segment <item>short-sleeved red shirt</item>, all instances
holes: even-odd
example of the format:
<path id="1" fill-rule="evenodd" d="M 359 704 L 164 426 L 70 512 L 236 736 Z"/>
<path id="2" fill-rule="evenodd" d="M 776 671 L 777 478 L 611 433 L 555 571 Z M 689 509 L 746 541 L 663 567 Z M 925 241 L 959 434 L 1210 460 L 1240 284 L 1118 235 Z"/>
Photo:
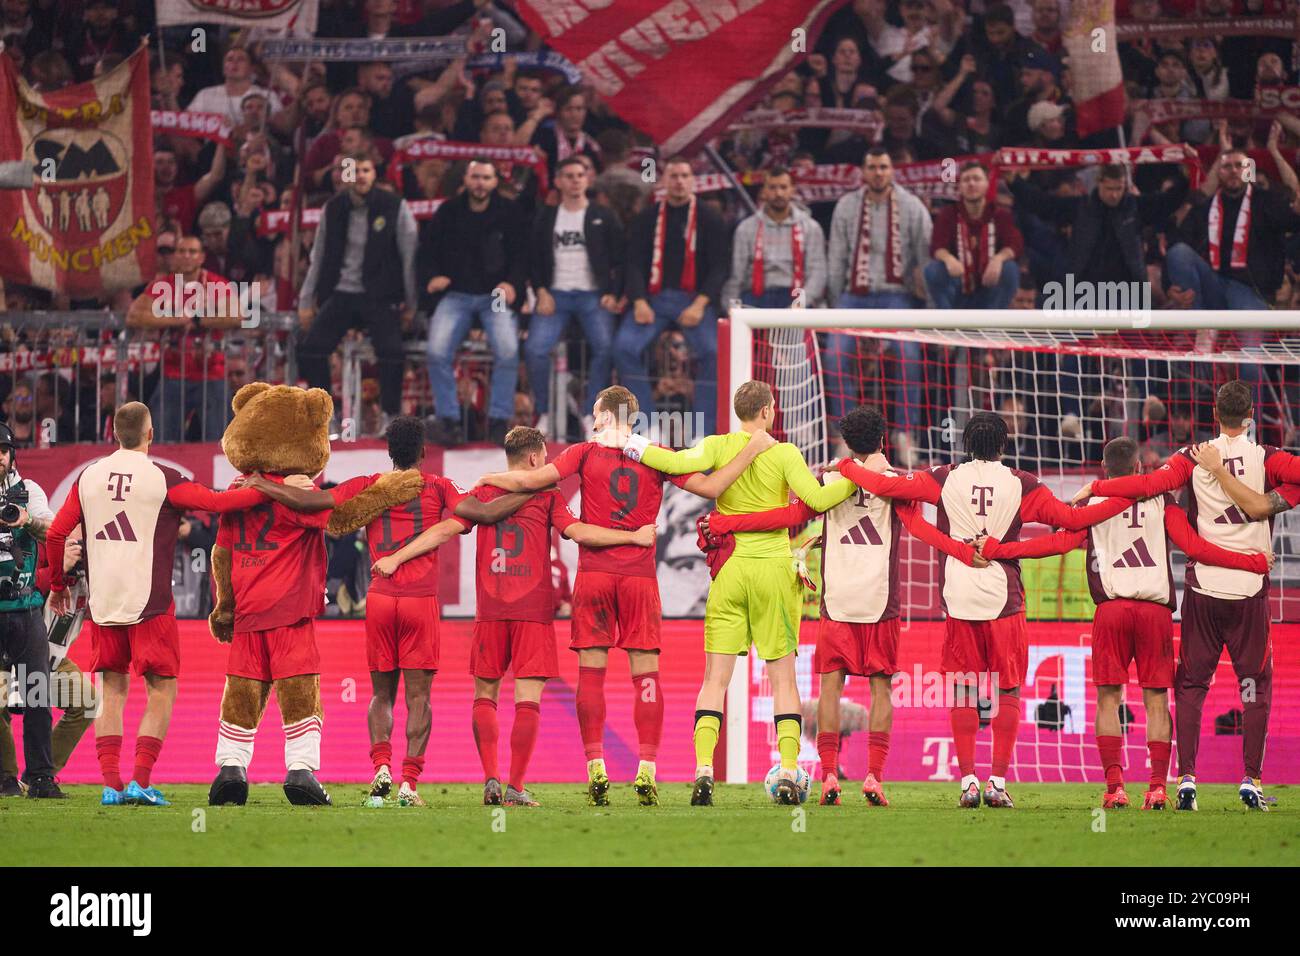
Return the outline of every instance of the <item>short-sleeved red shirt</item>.
<path id="1" fill-rule="evenodd" d="M 400 550 L 427 529 L 441 520 L 444 509 L 451 511 L 467 494 L 452 481 L 444 477 L 425 473 L 425 487 L 420 496 L 386 511 L 365 528 L 371 562 Z M 402 564 L 390 578 L 374 577 L 370 589 L 373 593 L 397 596 L 432 596 L 438 594 L 438 557 L 435 549 Z M 376 482 L 381 475 L 355 477 L 330 490 L 337 504 L 342 503 Z"/>
<path id="2" fill-rule="evenodd" d="M 591 441 L 570 446 L 552 461 L 563 479 L 577 473 L 580 477 L 581 518 L 584 523 L 619 530 L 633 530 L 656 522 L 661 505 L 666 480 L 683 488 L 692 475 L 670 476 L 626 458 L 620 450 L 604 447 Z M 654 549 L 630 544 L 596 548 L 580 546 L 579 571 L 611 572 L 628 576 L 656 577 L 656 557 Z"/>
<path id="3" fill-rule="evenodd" d="M 480 525 L 477 538 L 476 621 L 529 621 L 550 623 L 554 615 L 554 588 L 551 563 L 551 532 L 553 527 L 562 532 L 578 520 L 569 510 L 559 492 L 552 489 L 536 495 L 509 517 L 494 525 Z M 479 486 L 470 493 L 481 501 L 489 502 L 507 493 L 495 487 Z"/>
<path id="4" fill-rule="evenodd" d="M 327 560 L 323 530 L 328 522 L 330 510 L 311 513 L 299 512 L 278 503 L 269 502 L 245 511 L 228 513 L 220 519 L 216 544 L 231 550 L 231 575 L 235 601 L 235 631 L 259 631 L 292 625 L 306 618 L 315 618 L 323 610 Z M 283 481 L 276 476 L 267 476 L 270 480 Z"/>

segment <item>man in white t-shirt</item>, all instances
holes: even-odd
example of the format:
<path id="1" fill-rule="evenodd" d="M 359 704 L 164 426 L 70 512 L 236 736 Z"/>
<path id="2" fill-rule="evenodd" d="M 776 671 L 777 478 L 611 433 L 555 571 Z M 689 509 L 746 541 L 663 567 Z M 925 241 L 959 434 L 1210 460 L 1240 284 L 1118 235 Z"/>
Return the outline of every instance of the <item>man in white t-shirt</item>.
<path id="1" fill-rule="evenodd" d="M 186 109 L 190 111 L 222 114 L 237 126 L 243 121 L 242 104 L 245 97 L 258 94 L 271 102 L 271 91 L 254 84 L 252 78 L 253 66 L 251 56 L 247 50 L 241 47 L 231 47 L 225 54 L 222 65 L 225 83 L 200 89 Z"/>
<path id="2" fill-rule="evenodd" d="M 531 242 L 531 279 L 537 298 L 523 353 L 539 419 L 536 427 L 549 436 L 549 384 L 552 353 L 575 316 L 582 326 L 586 342 L 588 364 L 586 408 L 594 407 L 596 396 L 610 384 L 612 338 L 622 294 L 624 249 L 623 232 L 611 209 L 587 200 L 591 174 L 576 154 L 557 163 L 555 182 L 562 200 L 557 206 L 542 206 L 534 223 Z"/>

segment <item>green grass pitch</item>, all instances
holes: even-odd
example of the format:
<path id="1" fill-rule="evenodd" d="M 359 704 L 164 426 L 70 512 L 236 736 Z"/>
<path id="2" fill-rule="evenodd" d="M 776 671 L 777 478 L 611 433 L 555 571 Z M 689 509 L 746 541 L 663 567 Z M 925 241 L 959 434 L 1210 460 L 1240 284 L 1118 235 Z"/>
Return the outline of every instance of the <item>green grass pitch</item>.
<path id="1" fill-rule="evenodd" d="M 428 808 L 363 808 L 363 785 L 330 785 L 333 808 L 293 808 L 277 786 L 254 785 L 247 807 L 206 807 L 206 786 L 164 786 L 171 808 L 99 807 L 99 788 L 73 786 L 66 802 L 0 799 L 0 832 L 7 866 L 150 865 L 756 865 L 1091 865 L 1224 866 L 1294 865 L 1300 849 L 1300 806 L 1296 787 L 1270 787 L 1279 802 L 1272 813 L 1249 812 L 1239 803 L 1234 786 L 1201 786 L 1198 813 L 1121 811 L 1094 812 L 1100 788 L 1092 785 L 1012 785 L 1015 810 L 958 810 L 956 784 L 887 783 L 890 808 L 867 807 L 851 783 L 841 807 L 804 806 L 803 813 L 770 804 L 758 785 L 718 787 L 713 808 L 691 808 L 688 784 L 663 785 L 659 808 L 639 808 L 629 784 L 615 785 L 610 808 L 589 808 L 581 784 L 538 785 L 534 790 L 542 808 L 483 808 L 480 786 L 423 784 L 420 789 Z"/>

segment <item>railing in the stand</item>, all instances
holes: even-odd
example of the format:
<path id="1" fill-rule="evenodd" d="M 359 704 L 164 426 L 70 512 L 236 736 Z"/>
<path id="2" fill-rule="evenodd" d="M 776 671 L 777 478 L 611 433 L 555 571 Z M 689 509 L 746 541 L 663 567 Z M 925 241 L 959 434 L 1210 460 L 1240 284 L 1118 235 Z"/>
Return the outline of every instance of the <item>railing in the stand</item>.
<path id="1" fill-rule="evenodd" d="M 108 438 L 107 421 L 113 409 L 131 399 L 146 402 L 153 412 L 156 441 L 219 440 L 229 415 L 231 395 L 244 383 L 255 380 L 296 381 L 295 314 L 263 312 L 256 326 L 220 330 L 164 331 L 126 328 L 125 314 L 105 311 L 37 311 L 0 313 L 0 408 L 21 445 L 40 447 L 77 442 L 97 442 Z"/>

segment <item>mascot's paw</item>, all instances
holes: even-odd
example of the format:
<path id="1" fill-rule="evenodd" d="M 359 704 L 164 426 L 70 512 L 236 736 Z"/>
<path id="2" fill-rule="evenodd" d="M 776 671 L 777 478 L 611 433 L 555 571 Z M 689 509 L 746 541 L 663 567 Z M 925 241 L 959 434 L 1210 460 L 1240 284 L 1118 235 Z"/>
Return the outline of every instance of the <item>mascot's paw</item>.
<path id="1" fill-rule="evenodd" d="M 339 537 L 352 533 L 364 527 L 388 510 L 419 497 L 424 490 L 425 478 L 419 471 L 408 469 L 384 474 L 375 483 L 348 499 L 340 503 L 332 510 L 326 530 L 330 536 Z"/>
<path id="2" fill-rule="evenodd" d="M 248 783 L 244 768 L 236 766 L 225 766 L 220 771 L 211 786 L 207 802 L 212 806 L 233 805 L 244 806 L 248 796 Z"/>
<path id="3" fill-rule="evenodd" d="M 234 619 L 233 612 L 214 610 L 209 617 L 209 625 L 212 636 L 221 643 L 231 643 L 233 639 L 233 627 Z"/>
<path id="4" fill-rule="evenodd" d="M 333 805 L 329 796 L 310 770 L 292 770 L 288 772 L 283 787 L 284 793 L 291 804 L 297 806 L 328 806 Z"/>

